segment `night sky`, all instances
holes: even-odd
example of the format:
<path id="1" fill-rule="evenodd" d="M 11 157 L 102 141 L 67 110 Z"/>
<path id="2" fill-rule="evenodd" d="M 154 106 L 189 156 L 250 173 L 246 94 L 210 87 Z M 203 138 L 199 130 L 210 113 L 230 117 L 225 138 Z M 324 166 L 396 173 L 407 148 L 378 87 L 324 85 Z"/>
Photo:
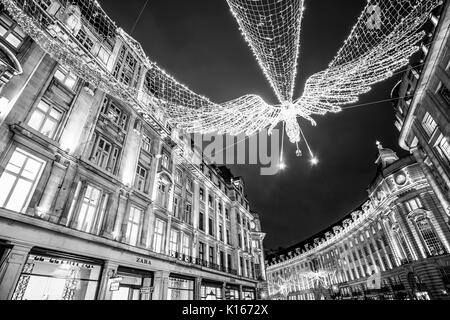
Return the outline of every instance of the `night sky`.
<path id="1" fill-rule="evenodd" d="M 311 167 L 307 157 L 298 159 L 295 155 L 295 146 L 287 142 L 285 149 L 287 169 L 278 176 L 260 176 L 260 168 L 256 166 L 231 166 L 233 174 L 244 177 L 251 209 L 261 214 L 263 232 L 268 233 L 264 244 L 268 250 L 293 245 L 321 231 L 348 214 L 366 199 L 368 185 L 376 174 L 376 140 L 380 140 L 385 147 L 391 148 L 401 156 L 407 154 L 398 147 L 398 133 L 394 126 L 394 114 L 391 101 L 347 110 L 339 114 L 331 114 L 324 117 L 316 117 L 318 127 L 312 127 L 306 121 L 302 122 L 304 132 L 321 162 L 317 167 Z M 142 45 L 150 57 L 169 73 L 195 91 L 220 103 L 251 93 L 261 95 L 267 102 L 276 103 L 275 96 L 242 36 L 225 0 L 150 0 L 133 35 Z M 363 0 L 310 0 L 306 2 L 306 9 L 303 21 L 296 98 L 301 94 L 305 80 L 314 73 L 325 69 L 345 40 L 367 1 Z M 130 32 L 145 0 L 99 0 L 104 9 L 125 31 Z M 399 76 L 376 86 L 371 92 L 361 97 L 360 104 L 389 99 L 391 91 Z"/>

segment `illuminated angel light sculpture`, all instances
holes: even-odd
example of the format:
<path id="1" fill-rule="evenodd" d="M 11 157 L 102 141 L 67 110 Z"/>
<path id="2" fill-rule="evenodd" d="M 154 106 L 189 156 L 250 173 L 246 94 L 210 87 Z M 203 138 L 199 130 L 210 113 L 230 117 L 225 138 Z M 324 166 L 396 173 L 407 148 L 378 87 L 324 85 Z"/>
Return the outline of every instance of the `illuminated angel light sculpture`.
<path id="1" fill-rule="evenodd" d="M 279 101 L 278 105 L 270 105 L 257 95 L 248 95 L 223 103 L 215 103 L 191 90 L 168 74 L 154 62 L 150 61 L 139 43 L 115 25 L 95 0 L 52 0 L 50 7 L 47 0 L 0 0 L 4 7 L 24 31 L 54 59 L 96 88 L 131 105 L 146 119 L 163 118 L 177 128 L 189 133 L 215 133 L 237 135 L 242 133 L 249 135 L 268 128 L 270 132 L 282 121 L 290 141 L 297 144 L 301 141 L 302 133 L 297 118 L 305 118 L 315 125 L 313 115 L 324 115 L 329 112 L 340 112 L 342 106 L 356 102 L 359 96 L 369 91 L 372 85 L 391 77 L 393 73 L 406 65 L 411 55 L 419 49 L 418 44 L 425 35 L 420 30 L 432 11 L 440 4 L 442 0 L 369 0 L 348 38 L 328 68 L 311 76 L 306 82 L 302 95 L 294 101 L 293 96 L 300 42 L 300 33 L 304 0 L 227 0 L 229 6 Z M 92 23 L 106 43 L 112 38 L 120 38 L 123 44 L 132 52 L 131 56 L 142 64 L 142 80 L 130 82 L 113 68 L 102 63 L 77 41 L 79 12 L 85 21 Z M 68 8 L 72 14 L 69 22 L 66 15 L 58 16 Z M 57 1 L 65 10 L 52 10 Z"/>

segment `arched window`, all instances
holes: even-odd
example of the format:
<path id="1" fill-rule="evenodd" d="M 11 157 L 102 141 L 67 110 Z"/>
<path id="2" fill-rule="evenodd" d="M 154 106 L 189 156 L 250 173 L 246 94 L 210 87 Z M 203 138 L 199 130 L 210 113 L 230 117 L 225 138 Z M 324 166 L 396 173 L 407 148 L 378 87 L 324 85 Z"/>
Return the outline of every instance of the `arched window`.
<path id="1" fill-rule="evenodd" d="M 421 216 L 416 219 L 416 225 L 419 231 L 428 251 L 430 255 L 435 256 L 445 254 L 446 252 L 430 221 L 427 217 Z"/>

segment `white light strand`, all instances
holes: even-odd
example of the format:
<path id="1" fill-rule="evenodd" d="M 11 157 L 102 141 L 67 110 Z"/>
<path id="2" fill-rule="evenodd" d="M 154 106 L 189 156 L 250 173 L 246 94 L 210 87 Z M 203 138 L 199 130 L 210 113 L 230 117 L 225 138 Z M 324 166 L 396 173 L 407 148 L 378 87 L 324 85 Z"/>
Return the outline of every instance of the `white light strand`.
<path id="1" fill-rule="evenodd" d="M 50 13 L 47 1 L 35 0 L 0 0 L 25 33 L 31 36 L 49 55 L 71 71 L 95 87 L 131 105 L 147 119 L 157 119 L 189 132 L 230 134 L 235 135 L 242 133 L 249 135 L 269 127 L 270 131 L 281 121 L 285 123 L 286 133 L 292 143 L 298 143 L 302 139 L 297 117 L 303 117 L 315 125 L 312 115 L 341 111 L 341 106 L 358 101 L 358 96 L 369 91 L 371 86 L 392 76 L 394 72 L 407 64 L 410 56 L 418 50 L 418 44 L 425 34 L 419 31 L 433 9 L 440 4 L 441 0 L 369 0 L 367 5 L 344 45 L 327 69 L 314 75 L 308 79 L 302 96 L 293 103 L 290 102 L 297 61 L 301 18 L 304 1 L 294 0 L 281 0 L 266 9 L 257 6 L 269 0 L 247 0 L 238 4 L 237 0 L 227 0 L 236 13 L 245 35 L 270 81 L 282 103 L 276 106 L 267 104 L 260 96 L 248 95 L 220 104 L 212 102 L 207 98 L 194 92 L 178 82 L 148 58 L 140 44 L 115 25 L 95 0 L 70 0 L 52 1 L 63 6 L 57 13 Z M 76 36 L 81 26 L 70 26 L 73 21 L 87 22 L 100 36 L 102 45 L 112 47 L 117 39 L 121 39 L 126 46 L 119 51 L 119 59 L 136 62 L 131 67 L 141 66 L 143 70 L 132 70 L 143 75 L 131 82 L 127 75 L 105 65 L 93 53 L 85 49 Z M 266 53 L 272 44 L 285 45 L 272 55 Z M 81 17 L 74 16 L 67 18 L 74 6 L 78 8 Z M 273 41 L 261 41 L 262 37 L 270 33 L 274 34 Z M 291 35 L 283 34 L 287 30 L 294 31 Z M 260 17 L 255 17 L 256 12 L 265 13 Z M 278 7 L 284 12 L 276 12 Z"/>
<path id="2" fill-rule="evenodd" d="M 280 103 L 284 104 L 292 102 L 296 74 L 300 43 L 301 24 L 303 15 L 303 0 L 284 0 L 280 1 L 266 0 L 227 0 L 232 13 L 236 19 L 243 35 L 253 52 L 260 66 L 273 89 Z"/>

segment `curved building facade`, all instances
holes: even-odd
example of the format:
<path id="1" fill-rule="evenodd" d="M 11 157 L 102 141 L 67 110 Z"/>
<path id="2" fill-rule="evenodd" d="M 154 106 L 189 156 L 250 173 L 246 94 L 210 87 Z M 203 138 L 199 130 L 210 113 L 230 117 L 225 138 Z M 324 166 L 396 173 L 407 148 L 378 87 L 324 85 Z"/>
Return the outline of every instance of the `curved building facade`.
<path id="1" fill-rule="evenodd" d="M 377 161 L 378 169 L 376 177 L 368 189 L 368 198 L 361 207 L 352 212 L 339 222 L 313 237 L 292 247 L 267 257 L 266 263 L 269 294 L 271 299 L 306 300 L 335 299 L 449 299 L 450 279 L 450 228 L 446 221 L 446 212 L 430 186 L 419 164 L 411 157 L 399 159 L 393 151 L 378 144 L 379 154 Z"/>

